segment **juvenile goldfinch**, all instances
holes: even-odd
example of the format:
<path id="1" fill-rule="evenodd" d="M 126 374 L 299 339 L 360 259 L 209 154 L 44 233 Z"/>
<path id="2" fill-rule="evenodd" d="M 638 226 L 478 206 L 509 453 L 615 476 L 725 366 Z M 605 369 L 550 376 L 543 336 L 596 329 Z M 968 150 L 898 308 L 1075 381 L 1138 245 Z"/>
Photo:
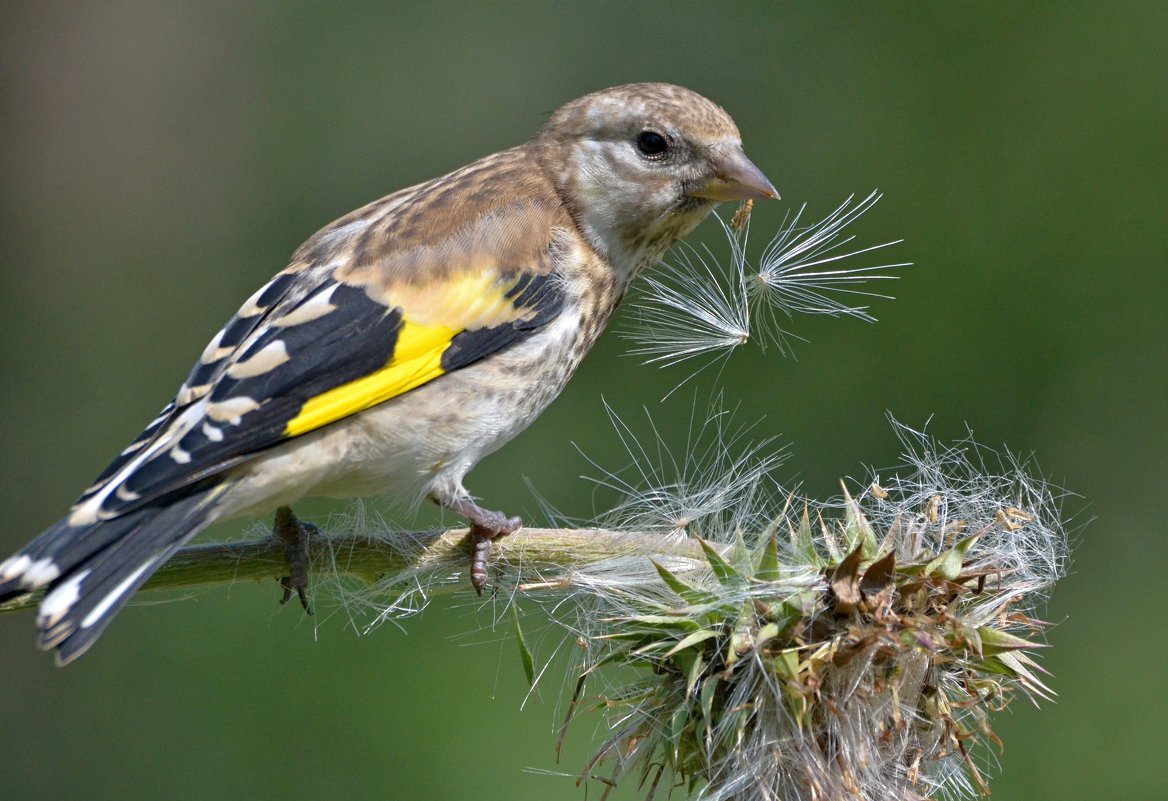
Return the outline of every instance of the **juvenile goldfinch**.
<path id="1" fill-rule="evenodd" d="M 187 541 L 215 520 L 269 512 L 308 495 L 342 497 L 381 493 L 409 505 L 426 497 L 468 519 L 473 543 L 472 583 L 482 592 L 490 539 L 518 530 L 521 520 L 479 508 L 462 484 L 474 464 L 528 426 L 556 397 L 604 328 L 634 277 L 704 219 L 717 202 L 778 197 L 771 183 L 744 154 L 736 124 L 719 105 L 678 85 L 644 83 L 616 87 L 582 97 L 557 110 L 529 142 L 361 207 L 318 232 L 293 254 L 290 265 L 250 297 L 208 345 L 172 401 L 85 491 L 65 517 L 0 566 L 0 601 L 44 588 L 38 612 L 39 645 L 65 664 L 87 650 L 135 590 Z M 279 509 L 276 527 L 301 526 L 287 509 Z"/>

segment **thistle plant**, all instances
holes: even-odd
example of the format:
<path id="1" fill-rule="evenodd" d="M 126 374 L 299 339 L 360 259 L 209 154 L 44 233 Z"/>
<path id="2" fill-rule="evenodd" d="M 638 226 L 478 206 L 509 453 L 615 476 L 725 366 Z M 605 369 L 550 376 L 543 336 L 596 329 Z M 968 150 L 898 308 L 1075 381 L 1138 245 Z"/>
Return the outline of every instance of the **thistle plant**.
<path id="1" fill-rule="evenodd" d="M 908 470 L 882 485 L 875 478 L 859 495 L 823 505 L 797 498 L 757 491 L 735 519 L 770 522 L 743 526 L 715 511 L 718 523 L 695 518 L 684 530 L 706 525 L 693 556 L 645 556 L 643 571 L 577 570 L 570 577 L 578 613 L 565 624 L 585 652 L 567 723 L 599 709 L 611 731 L 582 775 L 612 786 L 631 777 L 650 799 L 680 783 L 704 799 L 909 799 L 989 793 L 985 776 L 991 745 L 1000 746 L 989 718 L 1019 696 L 1042 700 L 1052 695 L 1034 658 L 1045 624 L 1032 616 L 1066 562 L 1056 496 L 1009 459 L 1000 474 L 985 473 L 982 450 L 970 443 L 944 450 L 924 435 L 901 428 Z M 641 677 L 631 682 L 615 666 L 631 667 Z M 734 482 L 735 476 L 710 476 L 712 483 Z"/>

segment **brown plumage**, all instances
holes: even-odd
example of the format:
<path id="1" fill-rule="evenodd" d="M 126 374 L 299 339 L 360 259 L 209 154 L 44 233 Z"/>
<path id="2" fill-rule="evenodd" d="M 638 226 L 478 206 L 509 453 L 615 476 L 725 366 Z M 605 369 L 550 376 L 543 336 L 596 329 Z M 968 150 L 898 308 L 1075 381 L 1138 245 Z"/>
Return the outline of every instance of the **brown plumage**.
<path id="1" fill-rule="evenodd" d="M 629 84 L 582 97 L 557 111 L 529 142 L 366 205 L 321 230 L 296 251 L 289 266 L 251 297 L 207 347 L 172 402 L 77 501 L 70 514 L 0 566 L 0 598 L 46 587 L 38 618 L 41 646 L 54 648 L 63 663 L 83 653 L 136 588 L 187 540 L 215 519 L 269 511 L 308 495 L 344 496 L 382 494 L 406 506 L 427 497 L 469 519 L 474 547 L 472 583 L 482 591 L 490 539 L 517 529 L 521 521 L 477 507 L 461 482 L 476 462 L 521 431 L 555 398 L 604 328 L 634 277 L 698 224 L 718 201 L 777 197 L 773 187 L 743 153 L 736 125 L 722 108 L 689 90 L 664 84 Z"/>

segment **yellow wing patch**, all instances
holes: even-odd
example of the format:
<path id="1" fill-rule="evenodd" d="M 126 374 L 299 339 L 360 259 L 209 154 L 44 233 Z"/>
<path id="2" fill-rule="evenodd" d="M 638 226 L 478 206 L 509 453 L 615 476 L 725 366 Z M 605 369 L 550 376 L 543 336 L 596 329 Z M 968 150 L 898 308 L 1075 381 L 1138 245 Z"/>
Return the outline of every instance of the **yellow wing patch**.
<path id="1" fill-rule="evenodd" d="M 530 316 L 531 310 L 516 306 L 507 295 L 520 281 L 520 275 L 503 276 L 493 270 L 464 273 L 454 279 L 428 285 L 397 284 L 374 297 L 390 309 L 402 309 L 403 316 L 392 358 L 378 371 L 328 390 L 308 400 L 294 418 L 285 425 L 284 436 L 293 438 L 396 397 L 443 374 L 442 355 L 459 332 L 493 327 Z"/>
<path id="2" fill-rule="evenodd" d="M 443 374 L 441 355 L 458 332 L 444 325 L 425 326 L 403 319 L 393 357 L 389 363 L 379 371 L 329 390 L 307 401 L 296 416 L 287 423 L 284 434 L 293 437 L 313 430 L 398 396 Z"/>

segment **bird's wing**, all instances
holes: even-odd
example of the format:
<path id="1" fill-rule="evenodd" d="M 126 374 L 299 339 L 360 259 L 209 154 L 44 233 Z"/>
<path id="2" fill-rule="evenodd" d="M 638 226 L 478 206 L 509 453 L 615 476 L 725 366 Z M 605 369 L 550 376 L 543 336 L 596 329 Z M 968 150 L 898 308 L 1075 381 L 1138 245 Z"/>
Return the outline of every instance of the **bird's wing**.
<path id="1" fill-rule="evenodd" d="M 560 210 L 555 204 L 528 199 L 495 208 L 444 236 L 401 248 L 377 235 L 400 215 L 400 208 L 378 217 L 376 207 L 367 207 L 365 224 L 342 220 L 318 234 L 294 256 L 293 264 L 256 293 L 211 341 L 172 404 L 111 465 L 75 504 L 71 522 L 82 523 L 113 517 L 213 475 L 262 450 L 370 408 L 521 341 L 555 318 L 564 303 L 563 285 L 552 268 Z"/>

